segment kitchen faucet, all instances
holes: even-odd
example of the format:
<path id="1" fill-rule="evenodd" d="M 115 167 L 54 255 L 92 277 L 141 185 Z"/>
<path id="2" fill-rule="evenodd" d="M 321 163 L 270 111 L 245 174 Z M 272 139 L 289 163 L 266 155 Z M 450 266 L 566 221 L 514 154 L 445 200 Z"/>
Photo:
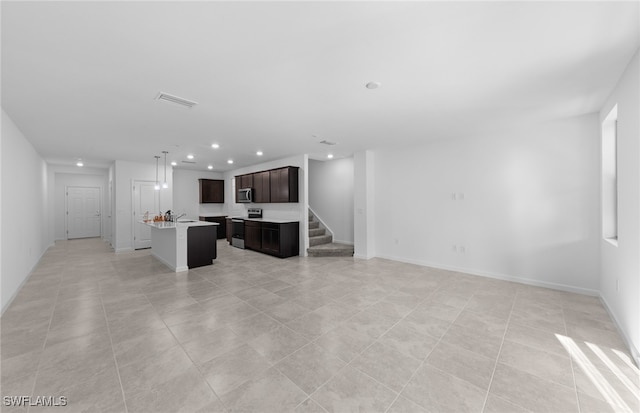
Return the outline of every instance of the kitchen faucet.
<path id="1" fill-rule="evenodd" d="M 183 213 L 179 215 L 175 218 L 175 222 L 178 222 L 179 219 L 187 215 L 186 213 Z"/>

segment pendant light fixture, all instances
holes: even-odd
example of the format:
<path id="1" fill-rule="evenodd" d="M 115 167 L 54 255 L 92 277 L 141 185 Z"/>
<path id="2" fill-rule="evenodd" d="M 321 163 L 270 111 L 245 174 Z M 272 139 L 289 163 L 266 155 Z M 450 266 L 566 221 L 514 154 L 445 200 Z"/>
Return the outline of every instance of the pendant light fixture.
<path id="1" fill-rule="evenodd" d="M 154 188 L 156 190 L 160 190 L 160 186 L 158 178 L 158 172 L 159 162 L 160 156 L 157 156 L 157 155 L 153 157 L 156 159 L 156 180 Z"/>
<path id="2" fill-rule="evenodd" d="M 168 151 L 162 151 L 162 152 L 164 155 L 164 182 L 163 180 L 162 188 L 166 189 L 169 187 L 167 181 L 166 177 L 167 169 L 167 157 Z"/>

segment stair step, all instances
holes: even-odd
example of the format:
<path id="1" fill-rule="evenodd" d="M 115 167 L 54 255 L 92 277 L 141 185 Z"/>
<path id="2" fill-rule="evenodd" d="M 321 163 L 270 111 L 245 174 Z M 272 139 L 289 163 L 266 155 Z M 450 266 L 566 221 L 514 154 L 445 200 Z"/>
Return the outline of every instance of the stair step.
<path id="1" fill-rule="evenodd" d="M 308 233 L 309 237 L 313 237 L 325 235 L 325 229 L 320 228 L 317 228 L 313 229 L 309 229 Z"/>
<path id="2" fill-rule="evenodd" d="M 310 221 L 308 225 L 309 225 L 308 229 L 314 229 L 319 228 L 319 222 L 315 221 Z"/>
<path id="3" fill-rule="evenodd" d="M 309 243 L 310 247 L 313 246 L 318 246 L 316 245 L 331 243 L 332 241 L 332 235 L 323 235 L 321 236 L 310 237 L 309 239 Z"/>
<path id="4" fill-rule="evenodd" d="M 354 253 L 354 249 L 353 245 L 344 244 L 338 243 L 328 243 L 320 245 L 307 248 L 308 256 L 313 257 L 351 257 Z"/>

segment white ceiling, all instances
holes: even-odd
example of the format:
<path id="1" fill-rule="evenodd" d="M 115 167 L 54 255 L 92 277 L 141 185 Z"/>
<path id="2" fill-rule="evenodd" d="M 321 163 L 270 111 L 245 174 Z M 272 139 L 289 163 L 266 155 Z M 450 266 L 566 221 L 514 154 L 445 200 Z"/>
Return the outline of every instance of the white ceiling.
<path id="1" fill-rule="evenodd" d="M 169 159 L 183 160 L 188 153 L 196 154 L 197 169 L 212 163 L 218 172 L 305 152 L 313 158 L 325 158 L 329 151 L 340 157 L 365 149 L 487 133 L 527 122 L 579 115 L 598 111 L 640 43 L 640 2 L 266 2 L 2 2 L 2 106 L 44 158 L 53 163 L 73 163 L 81 157 L 87 166 L 104 166 L 116 159 L 152 163 L 156 154 L 169 150 Z M 199 102 L 194 109 L 186 109 L 153 100 L 160 91 Z M 369 80 L 383 83 L 376 91 L 364 87 Z M 317 143 L 323 139 L 339 142 L 331 148 Z M 265 151 L 262 159 L 254 155 L 257 150 Z M 221 144 L 217 151 L 209 146 L 214 142 Z M 236 160 L 233 166 L 226 165 L 227 158 Z"/>

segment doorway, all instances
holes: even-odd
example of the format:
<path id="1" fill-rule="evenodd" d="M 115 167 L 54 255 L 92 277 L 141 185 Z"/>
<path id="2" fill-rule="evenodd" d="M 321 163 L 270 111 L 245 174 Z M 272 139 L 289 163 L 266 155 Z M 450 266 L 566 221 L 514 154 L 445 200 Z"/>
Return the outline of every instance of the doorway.
<path id="1" fill-rule="evenodd" d="M 155 190 L 155 182 L 149 181 L 133 181 L 132 188 L 133 210 L 133 243 L 134 249 L 140 249 L 151 248 L 151 228 L 147 225 L 141 222 L 145 213 L 148 212 L 151 218 L 159 213 L 159 191 Z"/>
<path id="2" fill-rule="evenodd" d="M 67 226 L 66 231 L 68 239 L 88 238 L 101 236 L 101 212 L 100 187 L 67 186 L 66 190 L 67 206 Z"/>

